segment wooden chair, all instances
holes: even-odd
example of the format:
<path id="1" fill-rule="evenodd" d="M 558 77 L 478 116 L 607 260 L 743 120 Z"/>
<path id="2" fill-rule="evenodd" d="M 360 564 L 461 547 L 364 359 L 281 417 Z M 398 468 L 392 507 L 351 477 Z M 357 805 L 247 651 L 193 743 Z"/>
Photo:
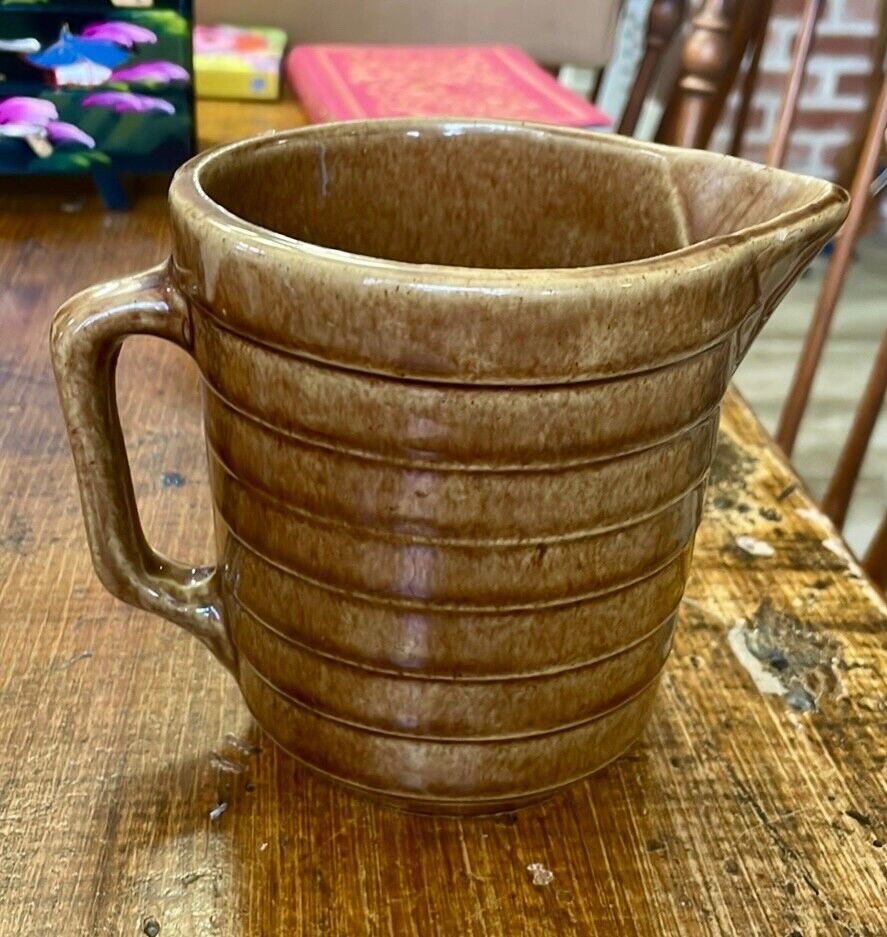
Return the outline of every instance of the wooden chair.
<path id="1" fill-rule="evenodd" d="M 617 128 L 619 134 L 630 135 L 634 133 L 643 104 L 654 85 L 664 56 L 668 51 L 684 22 L 686 15 L 686 0 L 653 0 L 648 17 L 645 47 L 633 86 Z M 597 76 L 596 85 L 591 91 L 595 96 L 599 90 L 605 70 L 601 69 Z"/>
<path id="2" fill-rule="evenodd" d="M 887 127 L 887 78 L 882 78 L 880 91 L 870 118 L 861 155 L 853 179 L 850 211 L 839 236 L 826 271 L 811 324 L 808 330 L 780 419 L 776 439 L 787 455 L 791 455 L 833 318 L 846 278 L 870 199 L 870 192 Z M 884 400 L 887 387 L 887 329 L 885 327 L 872 369 L 822 504 L 823 509 L 840 529 L 843 525 L 856 482 Z M 871 577 L 882 589 L 887 587 L 887 512 L 861 563 Z"/>
<path id="3" fill-rule="evenodd" d="M 806 0 L 799 23 L 799 28 L 794 47 L 792 60 L 782 105 L 767 154 L 767 165 L 782 167 L 802 85 L 806 72 L 806 67 L 812 46 L 816 26 L 826 0 Z"/>
<path id="4" fill-rule="evenodd" d="M 777 428 L 776 440 L 787 456 L 791 456 L 832 321 L 871 199 L 871 189 L 887 128 L 887 80 L 882 73 L 879 91 L 864 131 L 864 139 L 851 186 L 851 207 L 828 264 L 812 320 L 808 330 Z M 823 509 L 840 530 L 843 526 L 860 470 L 884 400 L 887 387 L 887 332 L 885 328 L 865 387 L 822 503 Z M 783 164 L 816 27 L 825 0 L 805 0 L 782 105 L 768 151 L 767 163 L 778 168 Z M 887 585 L 887 517 L 886 513 L 863 559 L 863 567 L 882 589 Z M 752 84 L 743 87 L 738 113 L 747 110 L 753 79 Z M 741 130 L 732 143 L 737 151 L 741 145 Z"/>
<path id="5" fill-rule="evenodd" d="M 759 0 L 704 0 L 693 19 L 682 52 L 682 73 L 665 109 L 656 139 L 661 142 L 706 149 L 721 115 L 728 94 L 736 82 L 743 61 L 750 48 L 763 43 L 762 4 Z"/>
<path id="6" fill-rule="evenodd" d="M 682 72 L 664 113 L 656 139 L 677 145 L 705 147 L 722 112 L 724 102 L 746 60 L 729 150 L 732 154 L 740 153 L 773 1 L 705 0 L 693 20 L 682 50 Z M 790 457 L 855 246 L 870 202 L 869 193 L 887 125 L 887 83 L 882 79 L 881 90 L 871 115 L 851 189 L 852 205 L 827 269 L 817 305 L 779 423 L 776 440 Z M 853 492 L 887 389 L 887 332 L 885 328 L 868 381 L 821 506 L 840 530 L 844 523 Z M 654 0 L 649 16 L 645 51 L 632 92 L 618 126 L 619 132 L 632 133 L 665 51 L 678 33 L 687 5 L 681 0 Z M 824 0 L 805 0 L 782 104 L 768 151 L 767 163 L 778 168 L 784 161 L 807 64 Z M 863 566 L 879 587 L 887 587 L 887 513 L 863 559 Z"/>
<path id="7" fill-rule="evenodd" d="M 744 58 L 750 55 L 750 63 L 746 71 L 745 109 L 740 114 L 742 129 L 760 56 L 771 0 L 705 0 L 691 21 L 683 42 L 680 73 L 673 88 L 665 90 L 666 105 L 656 137 L 659 142 L 705 149 L 720 118 L 728 93 L 735 83 Z M 681 34 L 689 4 L 684 0 L 653 0 L 648 16 L 645 47 L 633 86 L 617 126 L 618 133 L 634 134 L 642 107 L 654 85 L 668 50 Z M 598 75 L 597 88 L 603 75 L 603 69 Z"/>

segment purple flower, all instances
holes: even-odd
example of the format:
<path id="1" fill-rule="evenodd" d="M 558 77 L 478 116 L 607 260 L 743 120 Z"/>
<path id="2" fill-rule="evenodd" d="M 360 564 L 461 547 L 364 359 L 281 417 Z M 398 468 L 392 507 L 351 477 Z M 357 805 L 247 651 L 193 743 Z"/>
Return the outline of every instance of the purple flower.
<path id="1" fill-rule="evenodd" d="M 81 37 L 97 40 L 113 42 L 126 48 L 130 48 L 135 44 L 151 44 L 156 43 L 157 37 L 155 33 L 144 27 L 132 23 L 121 21 L 106 21 L 89 24 L 81 32 Z"/>
<path id="2" fill-rule="evenodd" d="M 162 83 L 179 80 L 187 81 L 189 77 L 188 71 L 178 64 L 167 61 L 152 61 L 137 64 L 117 69 L 112 74 L 112 80 L 133 81 L 146 81 Z"/>
<path id="3" fill-rule="evenodd" d="M 91 136 L 72 124 L 58 120 L 57 108 L 52 102 L 44 99 L 28 97 L 11 97 L 0 101 L 0 136 L 19 138 L 25 139 L 39 156 L 49 156 L 53 148 L 48 144 L 74 144 L 84 146 L 91 149 L 95 147 L 95 141 Z"/>
<path id="4" fill-rule="evenodd" d="M 49 121 L 46 126 L 46 130 L 49 140 L 55 144 L 79 144 L 92 150 L 95 146 L 95 140 L 90 135 L 71 123 L 60 121 Z"/>
<path id="5" fill-rule="evenodd" d="M 10 97 L 0 101 L 0 125 L 8 125 L 13 124 L 43 127 L 50 121 L 58 118 L 58 113 L 56 107 L 51 101 L 39 98 L 27 97 Z"/>
<path id="6" fill-rule="evenodd" d="M 90 94 L 82 99 L 81 105 L 85 107 L 108 107 L 116 113 L 159 111 L 168 114 L 175 114 L 175 108 L 171 103 L 161 98 L 127 92 L 111 91 L 103 91 Z"/>

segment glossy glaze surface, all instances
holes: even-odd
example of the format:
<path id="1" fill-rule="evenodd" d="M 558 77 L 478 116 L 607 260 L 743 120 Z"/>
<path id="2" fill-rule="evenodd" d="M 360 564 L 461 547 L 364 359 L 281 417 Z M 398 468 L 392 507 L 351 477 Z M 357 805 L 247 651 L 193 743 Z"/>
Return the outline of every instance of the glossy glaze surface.
<path id="1" fill-rule="evenodd" d="M 721 157 L 581 133 L 518 125 L 396 121 L 311 128 L 219 148 L 183 167 L 170 190 L 174 248 L 170 274 L 155 274 L 187 310 L 181 337 L 203 373 L 205 418 L 220 560 L 216 574 L 194 574 L 208 596 L 185 626 L 218 614 L 226 657 L 260 723 L 280 744 L 312 768 L 364 792 L 423 811 L 488 812 L 535 801 L 598 768 L 632 744 L 648 718 L 689 564 L 722 396 L 737 364 L 784 291 L 841 221 L 846 198 L 833 186 Z M 73 300 L 58 329 L 56 362 L 64 399 L 91 393 L 71 380 L 70 336 L 103 305 L 101 290 Z M 153 577 L 155 592 L 168 588 L 162 563 L 124 564 L 132 544 L 104 561 L 106 581 L 132 601 L 131 577 Z M 89 416 L 70 404 L 67 415 L 74 439 Z M 109 526 L 136 523 L 130 510 Z M 122 329 L 133 306 L 118 309 Z"/>

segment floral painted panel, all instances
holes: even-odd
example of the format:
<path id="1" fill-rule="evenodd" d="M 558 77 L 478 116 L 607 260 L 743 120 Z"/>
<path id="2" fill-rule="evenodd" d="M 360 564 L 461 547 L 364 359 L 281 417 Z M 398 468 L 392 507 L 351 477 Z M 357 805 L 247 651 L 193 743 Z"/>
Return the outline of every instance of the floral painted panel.
<path id="1" fill-rule="evenodd" d="M 79 3 L 36 3 L 25 9 L 0 5 L 0 172 L 83 172 L 98 169 L 144 172 L 173 169 L 193 152 L 193 105 L 190 8 L 125 10 Z"/>

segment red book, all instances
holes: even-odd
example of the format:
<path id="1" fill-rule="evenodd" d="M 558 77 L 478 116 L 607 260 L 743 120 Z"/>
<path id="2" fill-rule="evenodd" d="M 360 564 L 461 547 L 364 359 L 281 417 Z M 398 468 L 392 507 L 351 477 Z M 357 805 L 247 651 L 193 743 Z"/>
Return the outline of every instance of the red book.
<path id="1" fill-rule="evenodd" d="M 418 46 L 356 45 L 323 45 L 313 44 L 294 47 L 287 59 L 286 68 L 289 80 L 309 119 L 316 122 L 381 117 L 480 117 L 525 120 L 579 127 L 607 126 L 610 119 L 591 103 L 561 85 L 519 48 L 502 45 Z"/>

